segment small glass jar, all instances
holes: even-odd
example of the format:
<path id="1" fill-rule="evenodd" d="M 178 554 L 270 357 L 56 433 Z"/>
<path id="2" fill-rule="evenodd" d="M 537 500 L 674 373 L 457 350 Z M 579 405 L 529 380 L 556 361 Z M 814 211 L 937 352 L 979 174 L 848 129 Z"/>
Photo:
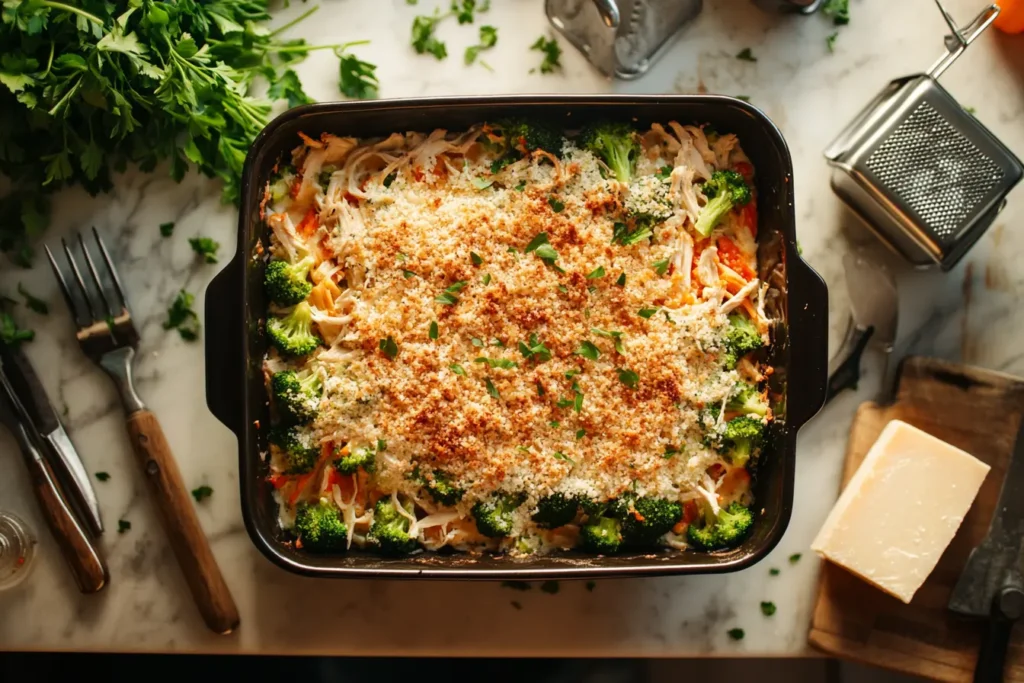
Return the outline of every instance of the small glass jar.
<path id="1" fill-rule="evenodd" d="M 18 517 L 8 512 L 0 511 L 0 590 L 12 588 L 22 582 L 30 573 L 35 555 L 37 542 L 35 537 L 26 523 Z"/>

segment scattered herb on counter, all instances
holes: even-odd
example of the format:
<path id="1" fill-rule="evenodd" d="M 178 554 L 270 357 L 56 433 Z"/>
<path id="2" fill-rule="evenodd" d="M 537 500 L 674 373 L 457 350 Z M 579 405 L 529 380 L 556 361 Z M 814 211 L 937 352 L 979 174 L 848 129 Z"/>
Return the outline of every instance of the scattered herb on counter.
<path id="1" fill-rule="evenodd" d="M 175 222 L 166 222 L 159 225 L 159 230 L 162 236 L 166 238 L 172 236 L 174 231 L 175 226 Z"/>
<path id="2" fill-rule="evenodd" d="M 406 0 L 406 4 L 412 6 L 413 6 L 417 5 L 418 1 L 419 0 Z"/>
<path id="3" fill-rule="evenodd" d="M 95 472 L 95 477 L 98 481 L 103 482 L 107 482 L 110 478 L 110 474 L 105 471 Z"/>
<path id="4" fill-rule="evenodd" d="M 122 519 L 118 519 L 118 533 L 122 534 L 131 529 L 132 526 L 130 521 Z"/>
<path id="5" fill-rule="evenodd" d="M 25 299 L 25 305 L 34 312 L 41 315 L 49 315 L 49 309 L 47 303 L 31 294 L 24 288 L 23 284 L 19 282 L 17 288 L 18 293 Z"/>
<path id="6" fill-rule="evenodd" d="M 538 70 L 543 74 L 549 74 L 562 67 L 560 60 L 562 52 L 561 48 L 556 39 L 552 38 L 551 39 L 541 36 L 532 44 L 530 49 L 539 51 L 543 53 L 543 60 L 539 66 L 530 70 L 531 74 Z"/>
<path id="7" fill-rule="evenodd" d="M 753 54 L 751 48 L 747 47 L 742 50 L 736 55 L 736 59 L 744 61 L 753 62 L 758 62 L 757 58 Z"/>
<path id="8" fill-rule="evenodd" d="M 794 564 L 798 563 L 802 556 L 802 553 L 797 553 L 790 555 L 788 559 L 790 564 Z"/>
<path id="9" fill-rule="evenodd" d="M 781 572 L 780 568 L 773 567 L 768 570 L 770 571 L 769 572 L 770 576 L 778 576 Z"/>
<path id="10" fill-rule="evenodd" d="M 849 24 L 850 20 L 849 7 L 849 0 L 825 0 L 823 5 L 821 11 L 824 16 L 832 19 L 834 24 L 838 26 Z"/>
<path id="11" fill-rule="evenodd" d="M 198 315 L 193 309 L 194 295 L 184 290 L 180 290 L 177 296 L 167 311 L 167 320 L 162 324 L 165 330 L 174 329 L 178 331 L 181 338 L 187 341 L 194 341 L 198 339 L 201 326 Z"/>
<path id="12" fill-rule="evenodd" d="M 559 582 L 554 580 L 549 580 L 541 583 L 540 588 L 541 591 L 553 595 L 558 593 L 560 589 Z"/>
<path id="13" fill-rule="evenodd" d="M 238 202 L 242 168 L 249 146 L 268 121 L 272 102 L 251 96 L 256 80 L 268 80 L 268 91 L 292 102 L 309 100 L 290 67 L 314 50 L 340 46 L 311 46 L 301 39 L 284 40 L 280 34 L 308 17 L 317 7 L 274 31 L 264 27 L 270 17 L 267 0 L 227 0 L 219 2 L 87 2 L 83 7 L 60 2 L 11 0 L 4 7 L 0 41 L 0 175 L 12 180 L 9 191 L 0 200 L 0 249 L 27 268 L 33 255 L 28 243 L 45 229 L 49 219 L 49 193 L 75 184 L 94 194 L 112 189 L 114 173 L 132 164 L 147 172 L 166 162 L 172 178 L 180 181 L 191 167 L 224 182 L 223 199 Z"/>
<path id="14" fill-rule="evenodd" d="M 438 339 L 439 332 L 437 320 L 430 323 L 428 335 L 431 340 L 435 340 Z"/>
<path id="15" fill-rule="evenodd" d="M 198 503 L 210 497 L 213 493 L 213 489 L 205 484 L 192 490 L 191 493 L 195 501 Z"/>
<path id="16" fill-rule="evenodd" d="M 835 51 L 835 44 L 837 39 L 839 35 L 839 31 L 835 31 L 826 37 L 826 45 L 829 52 L 832 53 Z"/>
<path id="17" fill-rule="evenodd" d="M 459 24 L 473 23 L 477 11 L 483 12 L 488 10 L 490 5 L 489 0 L 485 0 L 478 7 L 476 0 L 452 0 L 450 12 L 442 14 L 437 7 L 432 15 L 419 15 L 414 18 L 411 31 L 411 44 L 417 54 L 431 54 L 440 61 L 447 57 L 447 48 L 445 43 L 437 39 L 435 35 L 438 24 L 449 17 L 455 16 Z M 481 42 L 484 43 L 484 32 L 481 30 Z M 496 42 L 496 28 L 493 37 Z"/>
<path id="18" fill-rule="evenodd" d="M 464 56 L 464 61 L 466 65 L 471 65 L 476 62 L 480 52 L 495 47 L 497 40 L 497 28 L 493 26 L 484 25 L 479 28 L 479 44 L 467 47 Z M 489 67 L 481 61 L 481 65 L 487 68 Z"/>
<path id="19" fill-rule="evenodd" d="M 762 601 L 760 604 L 761 611 L 764 616 L 773 616 L 776 612 L 777 609 L 775 604 L 770 601 Z"/>
<path id="20" fill-rule="evenodd" d="M 34 339 L 35 334 L 34 330 L 19 328 L 14 319 L 11 315 L 5 312 L 0 312 L 0 343 L 16 347 L 23 342 L 28 342 Z"/>
<path id="21" fill-rule="evenodd" d="M 597 584 L 593 581 L 588 581 L 585 583 L 585 587 L 588 592 L 593 592 Z"/>
<path id="22" fill-rule="evenodd" d="M 216 254 L 220 246 L 219 242 L 207 237 L 196 237 L 189 239 L 189 244 L 197 256 L 202 257 L 207 264 L 216 264 L 218 261 Z"/>
<path id="23" fill-rule="evenodd" d="M 736 95 L 734 96 L 735 98 L 749 103 L 751 101 L 751 97 L 748 95 L 739 94 L 741 95 Z"/>
<path id="24" fill-rule="evenodd" d="M 511 580 L 501 581 L 501 587 L 523 592 L 531 590 L 532 587 L 530 583 L 525 581 Z"/>
<path id="25" fill-rule="evenodd" d="M 267 96 L 273 100 L 285 100 L 288 104 L 289 108 L 311 103 L 315 101 L 306 94 L 302 88 L 300 79 L 295 71 L 291 69 L 287 69 L 281 75 L 268 89 Z"/>
<path id="26" fill-rule="evenodd" d="M 972 106 L 963 106 L 964 111 L 972 116 L 976 114 L 976 108 Z"/>
<path id="27" fill-rule="evenodd" d="M 354 41 L 335 49 L 335 54 L 339 60 L 339 91 L 348 97 L 358 99 L 374 99 L 378 97 L 379 87 L 379 82 L 376 75 L 376 65 L 360 59 L 346 50 L 351 47 L 366 44 L 370 41 Z"/>
<path id="28" fill-rule="evenodd" d="M 629 369 L 617 368 L 618 378 L 623 384 L 632 389 L 637 389 L 639 380 L 638 374 L 634 371 Z"/>
<path id="29" fill-rule="evenodd" d="M 379 348 L 389 359 L 394 360 L 397 356 L 399 351 L 397 344 L 391 335 L 387 337 L 379 340 Z"/>
<path id="30" fill-rule="evenodd" d="M 745 636 L 745 631 L 741 628 L 734 628 L 727 631 L 728 636 L 732 639 L 737 641 L 742 640 Z"/>

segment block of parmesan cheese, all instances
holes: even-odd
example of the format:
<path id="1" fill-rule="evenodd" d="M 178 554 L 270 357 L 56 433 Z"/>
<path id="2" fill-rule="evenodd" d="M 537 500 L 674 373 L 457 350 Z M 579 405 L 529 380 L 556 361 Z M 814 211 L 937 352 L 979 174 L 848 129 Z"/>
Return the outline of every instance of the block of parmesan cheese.
<path id="1" fill-rule="evenodd" d="M 811 547 L 824 558 L 844 568 L 908 604 L 932 571 L 966 515 L 990 467 L 969 454 L 901 421 L 895 420 L 887 425 L 842 493 Z"/>

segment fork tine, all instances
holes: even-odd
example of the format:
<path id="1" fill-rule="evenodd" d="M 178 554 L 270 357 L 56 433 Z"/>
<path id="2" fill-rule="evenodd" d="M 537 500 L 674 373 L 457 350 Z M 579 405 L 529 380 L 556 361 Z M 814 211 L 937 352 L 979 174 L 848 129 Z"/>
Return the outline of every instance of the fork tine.
<path id="1" fill-rule="evenodd" d="M 121 304 L 124 310 L 130 312 L 127 299 L 117 271 L 115 267 L 103 240 L 94 225 L 92 229 L 95 239 L 105 262 Z"/>
<path id="2" fill-rule="evenodd" d="M 74 298 L 62 271 L 58 265 L 52 252 L 48 245 L 43 245 L 52 269 L 57 280 L 62 294 L 69 309 L 78 327 L 84 327 L 91 324 L 92 320 L 87 318 L 83 313 L 80 305 L 78 305 Z"/>
<path id="3" fill-rule="evenodd" d="M 91 318 L 90 323 L 99 319 L 92 305 L 92 302 L 89 296 L 88 290 L 78 268 L 77 263 L 66 241 L 62 238 L 61 243 L 69 264 L 79 287 L 79 291 L 84 299 Z"/>
<path id="4" fill-rule="evenodd" d="M 96 269 L 84 239 L 80 232 L 78 238 L 79 245 L 87 264 L 87 266 L 100 297 L 107 312 L 107 317 L 112 318 L 116 315 L 110 301 L 107 296 L 102 282 Z"/>

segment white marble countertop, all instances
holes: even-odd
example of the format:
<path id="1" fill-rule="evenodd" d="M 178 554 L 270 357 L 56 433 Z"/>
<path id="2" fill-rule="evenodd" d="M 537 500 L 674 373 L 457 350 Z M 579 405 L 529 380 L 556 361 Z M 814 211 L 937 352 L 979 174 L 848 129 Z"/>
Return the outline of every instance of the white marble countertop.
<path id="1" fill-rule="evenodd" d="M 114 195 L 91 198 L 79 191 L 60 194 L 47 242 L 94 225 L 107 234 L 141 322 L 143 339 L 137 369 L 140 393 L 162 421 L 189 487 L 210 484 L 215 494 L 199 506 L 200 517 L 240 609 L 243 624 L 233 636 L 212 636 L 202 624 L 161 532 L 133 461 L 113 387 L 74 347 L 71 326 L 50 273 L 40 258 L 31 272 L 0 265 L 0 291 L 13 294 L 19 282 L 50 301 L 54 313 L 45 318 L 22 312 L 22 320 L 39 332 L 27 347 L 90 472 L 109 471 L 111 479 L 96 485 L 108 530 L 101 542 L 112 572 L 109 588 L 95 596 L 79 596 L 38 513 L 13 439 L 0 432 L 0 507 L 28 519 L 40 537 L 38 563 L 26 584 L 0 595 L 0 649 L 22 649 L 281 653 L 614 656 L 786 655 L 807 653 L 806 640 L 818 566 L 807 547 L 835 498 L 848 427 L 856 405 L 878 391 L 880 358 L 872 357 L 858 393 L 842 396 L 802 431 L 799 442 L 796 499 L 792 522 L 780 545 L 765 561 L 746 571 L 722 576 L 598 581 L 591 593 L 582 582 L 562 582 L 559 593 L 518 592 L 490 583 L 311 580 L 285 573 L 258 554 L 243 528 L 239 505 L 235 437 L 212 416 L 205 403 L 203 349 L 161 329 L 165 309 L 181 287 L 197 293 L 197 311 L 203 308 L 203 290 L 219 268 L 195 263 L 186 238 L 201 234 L 220 240 L 222 264 L 235 244 L 236 212 L 220 204 L 217 184 L 190 175 L 180 186 L 158 174 L 123 176 Z M 831 293 L 831 351 L 844 329 L 848 308 L 840 256 L 854 245 L 878 246 L 830 191 L 822 150 L 841 126 L 891 78 L 923 70 L 939 55 L 944 25 L 931 0 L 853 0 L 853 23 L 841 30 L 834 55 L 827 52 L 824 39 L 834 29 L 824 17 L 782 17 L 762 13 L 744 0 L 713 0 L 646 77 L 630 83 L 608 83 L 564 42 L 563 72 L 555 75 L 528 74 L 540 56 L 527 48 L 547 27 L 540 0 L 496 0 L 485 22 L 501 27 L 499 44 L 486 58 L 496 72 L 462 66 L 461 49 L 475 41 L 475 28 L 446 24 L 440 32 L 453 56 L 442 64 L 407 47 L 411 18 L 438 3 L 426 0 L 411 8 L 402 0 L 327 0 L 316 16 L 296 30 L 314 43 L 371 38 L 358 54 L 378 64 L 382 96 L 541 92 L 704 92 L 747 95 L 782 128 L 794 156 L 798 230 L 805 257 L 827 279 Z M 1024 374 L 1020 339 L 1024 318 L 1013 305 L 1024 288 L 1024 237 L 1013 230 L 1024 217 L 1024 199 L 1019 188 L 992 230 L 953 273 L 901 271 L 900 347 L 918 352 Z M 943 78 L 944 84 L 1019 155 L 1024 155 L 1024 52 L 1022 40 L 994 34 L 984 36 Z M 324 101 L 336 97 L 337 64 L 328 54 L 316 53 L 298 69 L 310 94 Z M 952 0 L 946 4 L 964 22 L 980 9 L 981 2 Z M 173 239 L 161 239 L 157 226 L 167 220 L 178 223 Z M 775 601 L 779 612 L 769 619 L 759 612 L 762 599 Z M 759 62 L 739 61 L 733 55 L 750 46 Z M 281 22 L 306 8 L 295 2 L 278 16 Z M 745 628 L 746 639 L 732 642 L 725 631 Z M 131 520 L 131 531 L 117 534 L 117 519 Z M 805 554 L 794 566 L 786 560 L 793 553 Z"/>

